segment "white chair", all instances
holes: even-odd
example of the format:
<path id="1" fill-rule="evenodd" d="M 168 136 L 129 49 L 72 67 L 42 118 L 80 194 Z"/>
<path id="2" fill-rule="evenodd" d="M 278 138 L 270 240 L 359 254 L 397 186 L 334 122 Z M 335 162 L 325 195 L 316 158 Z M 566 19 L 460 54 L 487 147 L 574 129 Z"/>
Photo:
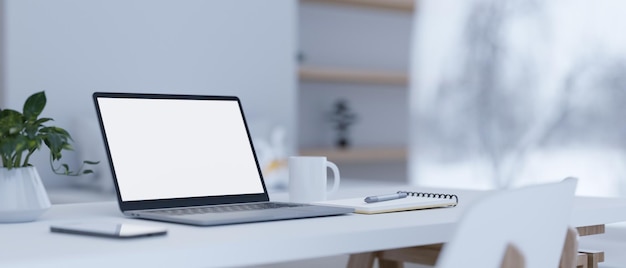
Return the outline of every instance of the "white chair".
<path id="1" fill-rule="evenodd" d="M 445 244 L 435 266 L 441 268 L 476 267 L 501 267 L 507 249 L 512 249 L 513 263 L 529 268 L 558 267 L 560 262 L 571 212 L 577 180 L 573 178 L 567 178 L 561 182 L 530 186 L 516 189 L 497 192 L 486 197 L 471 205 L 461 218 L 456 231 L 450 242 Z M 575 258 L 575 254 L 569 254 L 569 258 Z M 571 264 L 574 260 L 567 260 Z"/>
<path id="2" fill-rule="evenodd" d="M 479 267 L 502 267 L 511 268 L 525 267 L 529 268 L 558 267 L 566 268 L 577 267 L 586 267 L 586 256 L 577 254 L 577 230 L 568 227 L 577 179 L 567 178 L 561 182 L 530 186 L 511 190 L 496 192 L 472 204 L 465 212 L 458 224 L 457 230 L 450 242 L 444 245 L 440 244 L 362 253 L 351 255 L 347 267 L 373 267 L 374 261 L 378 258 L 380 268 L 400 268 L 406 262 L 428 265 L 436 264 L 436 268 Z"/>

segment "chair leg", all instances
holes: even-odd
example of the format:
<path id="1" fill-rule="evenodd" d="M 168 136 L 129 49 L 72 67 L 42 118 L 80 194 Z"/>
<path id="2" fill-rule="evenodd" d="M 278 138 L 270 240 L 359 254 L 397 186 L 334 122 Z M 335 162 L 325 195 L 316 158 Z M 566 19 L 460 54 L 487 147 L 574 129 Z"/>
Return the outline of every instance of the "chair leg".
<path id="1" fill-rule="evenodd" d="M 604 262 L 604 252 L 602 251 L 584 250 L 580 250 L 580 252 L 585 254 L 587 257 L 587 267 L 590 268 L 598 268 L 598 263 L 603 262 Z"/>
<path id="2" fill-rule="evenodd" d="M 577 258 L 576 267 L 579 268 L 588 268 L 588 261 L 587 254 L 583 253 L 579 253 L 577 254 Z"/>
<path id="3" fill-rule="evenodd" d="M 571 268 L 577 266 L 578 244 L 577 237 L 579 236 L 575 228 L 568 228 L 562 253 L 560 261 L 560 268 Z"/>
<path id="4" fill-rule="evenodd" d="M 516 246 L 512 244 L 508 244 L 501 264 L 501 268 L 524 268 L 525 266 L 525 260 L 522 253 Z"/>

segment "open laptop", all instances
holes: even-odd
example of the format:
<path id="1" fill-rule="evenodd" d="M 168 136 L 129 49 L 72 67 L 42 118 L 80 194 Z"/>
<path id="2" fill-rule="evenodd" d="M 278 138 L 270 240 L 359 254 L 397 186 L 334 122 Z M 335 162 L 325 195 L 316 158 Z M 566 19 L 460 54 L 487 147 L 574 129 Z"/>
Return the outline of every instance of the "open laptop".
<path id="1" fill-rule="evenodd" d="M 271 202 L 265 185 L 239 99 L 231 96 L 215 96 L 111 93 L 95 92 L 93 96 L 117 193 L 118 203 L 123 214 L 131 217 L 205 226 L 338 215 L 353 212 L 353 209 L 291 203 Z"/>

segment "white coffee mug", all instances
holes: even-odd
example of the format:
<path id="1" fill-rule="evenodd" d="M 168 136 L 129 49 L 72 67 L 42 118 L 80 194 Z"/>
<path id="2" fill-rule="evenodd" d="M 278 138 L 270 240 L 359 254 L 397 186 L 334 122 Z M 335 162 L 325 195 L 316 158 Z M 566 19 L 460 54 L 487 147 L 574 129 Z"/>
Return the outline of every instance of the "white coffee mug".
<path id="1" fill-rule="evenodd" d="M 326 200 L 327 195 L 334 193 L 338 189 L 340 180 L 340 174 L 338 168 L 334 163 L 327 161 L 327 157 L 317 156 L 295 156 L 289 158 L 288 166 L 289 168 L 289 194 L 291 202 L 303 203 L 307 203 Z M 333 187 L 328 191 L 327 183 L 328 179 L 327 174 L 327 167 L 333 171 Z"/>

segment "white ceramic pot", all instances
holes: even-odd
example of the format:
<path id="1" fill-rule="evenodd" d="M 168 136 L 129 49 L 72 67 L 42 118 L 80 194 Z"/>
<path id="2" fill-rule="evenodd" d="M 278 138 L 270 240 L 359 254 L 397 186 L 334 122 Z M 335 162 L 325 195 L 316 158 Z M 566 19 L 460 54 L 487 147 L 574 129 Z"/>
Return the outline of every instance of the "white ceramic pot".
<path id="1" fill-rule="evenodd" d="M 0 223 L 19 222 L 23 222 L 34 221 L 43 213 L 50 208 L 51 204 L 46 191 L 43 185 L 40 177 L 35 167 L 10 168 L 0 168 Z"/>

